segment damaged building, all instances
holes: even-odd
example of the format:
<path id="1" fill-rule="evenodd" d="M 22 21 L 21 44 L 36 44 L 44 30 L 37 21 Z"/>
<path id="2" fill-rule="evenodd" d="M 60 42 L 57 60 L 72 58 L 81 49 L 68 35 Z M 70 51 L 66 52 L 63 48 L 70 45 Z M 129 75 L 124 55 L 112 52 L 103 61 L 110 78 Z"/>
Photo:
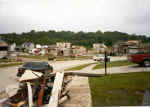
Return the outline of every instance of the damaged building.
<path id="1" fill-rule="evenodd" d="M 94 44 L 93 45 L 93 49 L 94 53 L 98 54 L 105 53 L 103 52 L 107 51 L 107 46 L 105 44 L 101 43 L 96 43 Z"/>
<path id="2" fill-rule="evenodd" d="M 55 46 L 55 44 L 53 45 L 49 45 L 47 49 L 47 53 L 55 56 L 72 56 L 73 54 L 77 56 L 87 55 L 85 54 L 87 54 L 87 50 L 84 46 L 80 46 L 72 45 L 71 43 L 57 42 Z"/>
<path id="3" fill-rule="evenodd" d="M 135 53 L 142 50 L 141 41 L 137 40 L 129 40 L 127 41 L 120 41 L 115 44 L 112 49 L 112 53 L 116 54 L 114 55 L 126 54 L 131 53 Z"/>
<path id="4" fill-rule="evenodd" d="M 86 55 L 87 53 L 87 49 L 83 46 L 72 46 L 72 53 L 78 56 Z"/>
<path id="5" fill-rule="evenodd" d="M 8 45 L 5 41 L 1 40 L 0 41 L 0 58 L 7 58 L 8 56 Z"/>
<path id="6" fill-rule="evenodd" d="M 72 44 L 70 43 L 61 42 L 57 42 L 56 45 L 58 52 L 57 56 L 58 55 L 59 56 L 68 56 L 72 55 Z"/>

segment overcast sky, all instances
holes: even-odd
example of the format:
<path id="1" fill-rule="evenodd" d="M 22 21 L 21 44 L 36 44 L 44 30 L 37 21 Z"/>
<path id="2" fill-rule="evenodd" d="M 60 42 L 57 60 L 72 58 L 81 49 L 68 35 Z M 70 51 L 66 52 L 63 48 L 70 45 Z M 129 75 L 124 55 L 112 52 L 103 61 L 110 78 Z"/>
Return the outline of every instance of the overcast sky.
<path id="1" fill-rule="evenodd" d="M 27 32 L 31 30 L 53 30 L 59 31 L 63 30 L 76 31 L 81 31 L 94 32 L 98 30 L 105 31 L 117 31 L 126 32 L 132 34 L 132 33 L 149 35 L 150 37 L 150 0 L 0 0 L 0 33 L 8 33 L 15 32 L 19 33 L 23 32 Z"/>

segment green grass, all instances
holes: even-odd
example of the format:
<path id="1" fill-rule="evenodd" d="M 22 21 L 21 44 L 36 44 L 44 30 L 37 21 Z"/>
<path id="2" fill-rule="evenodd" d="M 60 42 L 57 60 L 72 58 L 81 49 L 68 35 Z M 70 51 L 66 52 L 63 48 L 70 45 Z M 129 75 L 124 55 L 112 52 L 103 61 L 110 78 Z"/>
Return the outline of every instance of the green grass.
<path id="1" fill-rule="evenodd" d="M 43 59 L 48 59 L 48 57 L 46 56 L 34 55 L 28 55 L 26 56 L 22 56 L 20 57 L 29 58 L 42 60 Z"/>
<path id="2" fill-rule="evenodd" d="M 95 63 L 87 63 L 89 64 L 84 64 L 73 67 L 65 69 L 65 71 L 71 71 L 80 70 L 94 64 L 97 64 Z"/>
<path id="3" fill-rule="evenodd" d="M 0 59 L 0 63 L 6 62 L 10 62 L 10 60 L 6 59 Z"/>
<path id="4" fill-rule="evenodd" d="M 123 61 L 115 61 L 109 62 L 107 63 L 107 67 L 114 67 L 125 66 L 135 64 L 126 60 L 121 60 Z M 104 68 L 104 63 L 100 63 L 98 64 L 94 67 L 92 68 L 95 69 L 100 69 Z"/>
<path id="5" fill-rule="evenodd" d="M 5 67 L 15 66 L 23 64 L 22 62 L 16 62 L 12 63 L 0 64 L 0 68 Z"/>
<path id="6" fill-rule="evenodd" d="M 150 46 L 150 43 L 144 43 L 141 45 L 146 46 Z"/>
<path id="7" fill-rule="evenodd" d="M 97 78 L 89 78 L 89 82 L 91 90 L 92 99 L 93 107 L 108 106 L 138 106 L 142 104 L 143 96 L 145 91 L 148 90 L 150 91 L 150 72 L 137 72 L 139 73 L 134 73 L 118 74 L 114 74 L 101 77 Z"/>

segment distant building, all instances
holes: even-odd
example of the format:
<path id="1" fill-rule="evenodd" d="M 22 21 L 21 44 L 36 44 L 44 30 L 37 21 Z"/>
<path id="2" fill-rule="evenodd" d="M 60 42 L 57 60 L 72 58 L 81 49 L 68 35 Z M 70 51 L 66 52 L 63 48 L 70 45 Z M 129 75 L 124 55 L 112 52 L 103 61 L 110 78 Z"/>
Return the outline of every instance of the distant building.
<path id="1" fill-rule="evenodd" d="M 72 56 L 73 54 L 78 55 L 83 55 L 87 54 L 87 49 L 85 47 L 81 46 L 76 46 L 74 45 L 73 47 L 71 43 L 57 42 L 56 45 L 49 45 L 47 49 L 47 53 L 55 56 Z"/>
<path id="2" fill-rule="evenodd" d="M 59 56 L 71 56 L 72 52 L 72 48 L 71 50 L 72 46 L 72 44 L 71 43 L 61 42 L 57 42 L 56 45 L 56 49 L 58 53 L 56 54 Z"/>
<path id="3" fill-rule="evenodd" d="M 52 54 L 50 55 L 57 56 L 58 54 L 58 50 L 56 46 L 57 45 L 49 45 L 47 49 L 47 54 Z"/>
<path id="4" fill-rule="evenodd" d="M 107 50 L 107 46 L 102 43 L 96 43 L 94 44 L 93 45 L 93 49 L 95 52 L 96 53 L 103 53 Z"/>
<path id="5" fill-rule="evenodd" d="M 87 49 L 83 46 L 72 46 L 72 53 L 76 55 L 80 55 L 80 56 L 88 54 L 87 53 Z"/>
<path id="6" fill-rule="evenodd" d="M 66 48 L 62 50 L 61 49 L 61 54 L 64 56 L 71 56 L 72 54 L 72 49 L 68 49 Z"/>
<path id="7" fill-rule="evenodd" d="M 57 48 L 71 48 L 71 45 L 73 44 L 69 43 L 61 42 L 57 42 L 56 44 Z"/>
<path id="8" fill-rule="evenodd" d="M 26 42 L 22 44 L 22 48 L 24 48 L 26 50 L 30 50 L 34 49 L 35 46 L 34 43 L 28 42 Z"/>
<path id="9" fill-rule="evenodd" d="M 0 58 L 7 58 L 8 56 L 8 45 L 5 41 L 1 40 L 0 41 Z"/>
<path id="10" fill-rule="evenodd" d="M 15 51 L 16 47 L 16 43 L 14 43 L 10 45 L 10 51 Z"/>
<path id="11" fill-rule="evenodd" d="M 41 48 L 43 47 L 39 44 L 36 44 L 36 48 Z"/>
<path id="12" fill-rule="evenodd" d="M 19 52 L 19 51 L 23 51 L 25 49 L 20 45 L 16 45 L 15 50 Z"/>
<path id="13" fill-rule="evenodd" d="M 128 47 L 128 54 L 134 54 L 138 52 L 144 52 L 144 49 L 141 47 Z"/>
<path id="14" fill-rule="evenodd" d="M 126 41 L 120 41 L 115 44 L 112 49 L 112 53 L 114 53 L 116 55 L 122 54 L 135 53 L 141 49 L 142 48 L 141 45 L 141 41 L 137 40 L 130 40 Z"/>

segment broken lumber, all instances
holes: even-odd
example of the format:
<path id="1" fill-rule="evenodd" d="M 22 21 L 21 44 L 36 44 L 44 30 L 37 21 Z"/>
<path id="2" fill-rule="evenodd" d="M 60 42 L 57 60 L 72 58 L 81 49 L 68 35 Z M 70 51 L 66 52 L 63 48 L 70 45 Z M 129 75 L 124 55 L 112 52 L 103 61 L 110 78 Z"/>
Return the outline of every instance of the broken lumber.
<path id="1" fill-rule="evenodd" d="M 64 72 L 64 75 L 67 76 L 74 76 L 74 75 L 88 77 L 101 77 L 103 75 L 96 73 L 88 73 L 83 71 L 79 72 L 75 71 L 72 71 L 68 72 Z M 55 73 L 50 73 L 51 76 L 55 76 L 57 74 Z"/>
<path id="2" fill-rule="evenodd" d="M 58 107 L 59 101 L 59 100 L 61 93 L 62 85 L 64 77 L 64 73 L 63 72 L 61 73 L 62 72 L 57 72 L 55 78 L 53 87 L 50 100 L 48 105 L 45 107 Z"/>
<path id="3" fill-rule="evenodd" d="M 59 104 L 63 104 L 67 99 L 68 101 L 68 96 L 66 95 L 64 96 L 60 99 Z"/>
<path id="4" fill-rule="evenodd" d="M 72 72 L 65 72 L 65 75 L 74 75 L 72 76 L 76 75 L 79 76 L 92 77 L 100 77 L 102 75 L 98 74 L 92 73 L 83 72 L 85 71 L 79 72 L 74 72 L 76 71 Z"/>
<path id="5" fill-rule="evenodd" d="M 33 105 L 33 100 L 32 97 L 33 99 L 32 94 L 32 90 L 30 82 L 27 82 L 28 92 L 28 101 L 29 107 L 32 107 Z"/>

